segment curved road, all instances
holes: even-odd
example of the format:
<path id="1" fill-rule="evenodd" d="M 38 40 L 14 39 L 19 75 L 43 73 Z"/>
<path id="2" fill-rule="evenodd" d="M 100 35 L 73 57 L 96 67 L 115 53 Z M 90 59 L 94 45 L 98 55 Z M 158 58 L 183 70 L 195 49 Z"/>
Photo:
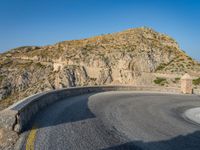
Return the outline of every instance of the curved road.
<path id="1" fill-rule="evenodd" d="M 184 119 L 183 112 L 190 108 L 200 106 L 200 97 L 195 95 L 190 96 L 170 94 L 134 92 L 104 92 L 102 93 L 83 95 L 69 98 L 53 104 L 39 112 L 35 117 L 32 129 L 22 135 L 23 142 L 21 149 L 50 150 L 94 150 L 98 149 L 105 150 L 167 150 L 200 150 L 200 126 L 194 124 Z"/>

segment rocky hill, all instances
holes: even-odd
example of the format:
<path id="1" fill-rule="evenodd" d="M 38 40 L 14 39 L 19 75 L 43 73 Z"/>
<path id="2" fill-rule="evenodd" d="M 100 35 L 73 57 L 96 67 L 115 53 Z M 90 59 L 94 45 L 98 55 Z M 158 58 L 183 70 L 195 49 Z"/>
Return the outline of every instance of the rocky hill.
<path id="1" fill-rule="evenodd" d="M 29 46 L 16 48 L 2 54 L 0 54 L 0 110 L 15 102 L 23 98 L 42 91 L 66 87 L 92 85 L 115 84 L 147 85 L 166 86 L 177 86 L 181 75 L 187 72 L 194 76 L 198 77 L 200 74 L 200 64 L 195 61 L 179 48 L 179 46 L 175 40 L 168 36 L 157 32 L 148 28 L 136 28 L 117 33 L 104 35 L 103 35 L 81 40 L 64 41 L 50 46 L 37 47 L 37 46 L 31 47 Z"/>

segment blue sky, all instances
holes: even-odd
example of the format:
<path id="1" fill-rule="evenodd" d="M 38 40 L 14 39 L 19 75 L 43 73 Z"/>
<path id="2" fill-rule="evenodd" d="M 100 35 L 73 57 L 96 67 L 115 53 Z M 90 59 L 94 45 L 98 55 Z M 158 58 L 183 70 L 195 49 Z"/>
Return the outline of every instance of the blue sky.
<path id="1" fill-rule="evenodd" d="M 200 0 L 0 0 L 0 53 L 15 47 L 29 45 L 48 45 L 64 40 L 79 39 L 101 34 L 116 32 L 131 28 L 143 26 L 147 26 L 152 28 L 159 32 L 165 33 L 171 36 L 177 40 L 183 50 L 185 51 L 194 58 L 200 60 L 200 4 Z"/>

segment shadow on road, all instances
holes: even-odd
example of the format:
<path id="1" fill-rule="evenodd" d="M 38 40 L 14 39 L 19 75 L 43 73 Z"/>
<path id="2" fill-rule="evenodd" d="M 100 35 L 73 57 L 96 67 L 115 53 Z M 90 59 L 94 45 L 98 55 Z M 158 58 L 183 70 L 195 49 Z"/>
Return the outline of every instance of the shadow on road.
<path id="1" fill-rule="evenodd" d="M 181 135 L 167 140 L 151 142 L 135 141 L 130 142 L 109 147 L 101 150 L 143 150 L 141 149 L 150 150 L 200 150 L 200 131 L 196 131 L 196 132 L 189 134 L 185 135 Z"/>
<path id="2" fill-rule="evenodd" d="M 46 127 L 56 126 L 57 125 L 76 122 L 78 121 L 82 121 L 96 117 L 90 110 L 88 107 L 88 100 L 91 95 L 94 95 L 94 93 L 86 95 L 79 97 L 73 97 L 69 99 L 71 100 L 64 100 L 49 106 L 37 114 L 33 122 L 35 122 L 36 126 L 34 126 L 38 129 Z M 111 146 L 107 148 L 101 149 L 104 150 L 143 150 L 141 149 L 150 150 L 200 150 L 200 131 L 196 131 L 196 132 L 185 135 L 180 135 L 167 140 L 150 142 L 136 141 L 132 141 L 125 143 L 116 143 L 116 145 Z M 25 131 L 27 131 L 31 128 L 27 128 L 27 130 Z M 154 129 L 149 129 L 152 130 Z"/>
<path id="3" fill-rule="evenodd" d="M 28 131 L 33 127 L 37 129 L 54 126 L 62 124 L 71 123 L 88 119 L 95 118 L 96 116 L 89 110 L 88 105 L 88 100 L 91 95 L 95 94 L 96 93 L 92 93 L 90 94 L 84 95 L 80 97 L 69 97 L 66 99 L 60 100 L 60 101 L 50 105 L 46 107 L 35 115 L 32 119 L 27 126 L 24 131 Z"/>

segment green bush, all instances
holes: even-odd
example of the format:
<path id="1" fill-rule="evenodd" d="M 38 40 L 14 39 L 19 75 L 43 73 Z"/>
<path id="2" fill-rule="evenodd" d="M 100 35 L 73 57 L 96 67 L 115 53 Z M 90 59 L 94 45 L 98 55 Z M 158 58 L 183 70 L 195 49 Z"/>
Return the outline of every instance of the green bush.
<path id="1" fill-rule="evenodd" d="M 181 79 L 179 78 L 175 78 L 175 81 L 179 81 Z"/>
<path id="2" fill-rule="evenodd" d="M 200 76 L 198 79 L 194 79 L 193 82 L 194 85 L 200 85 Z"/>
<path id="3" fill-rule="evenodd" d="M 163 78 L 157 77 L 154 81 L 154 83 L 159 85 L 163 86 L 168 83 L 166 79 L 167 78 Z"/>
<path id="4" fill-rule="evenodd" d="M 157 67 L 155 71 L 163 70 L 167 65 L 168 64 L 163 63 L 161 64 Z"/>
<path id="5" fill-rule="evenodd" d="M 177 83 L 180 81 L 180 78 L 176 77 L 178 78 L 175 78 L 172 82 L 176 84 Z"/>

